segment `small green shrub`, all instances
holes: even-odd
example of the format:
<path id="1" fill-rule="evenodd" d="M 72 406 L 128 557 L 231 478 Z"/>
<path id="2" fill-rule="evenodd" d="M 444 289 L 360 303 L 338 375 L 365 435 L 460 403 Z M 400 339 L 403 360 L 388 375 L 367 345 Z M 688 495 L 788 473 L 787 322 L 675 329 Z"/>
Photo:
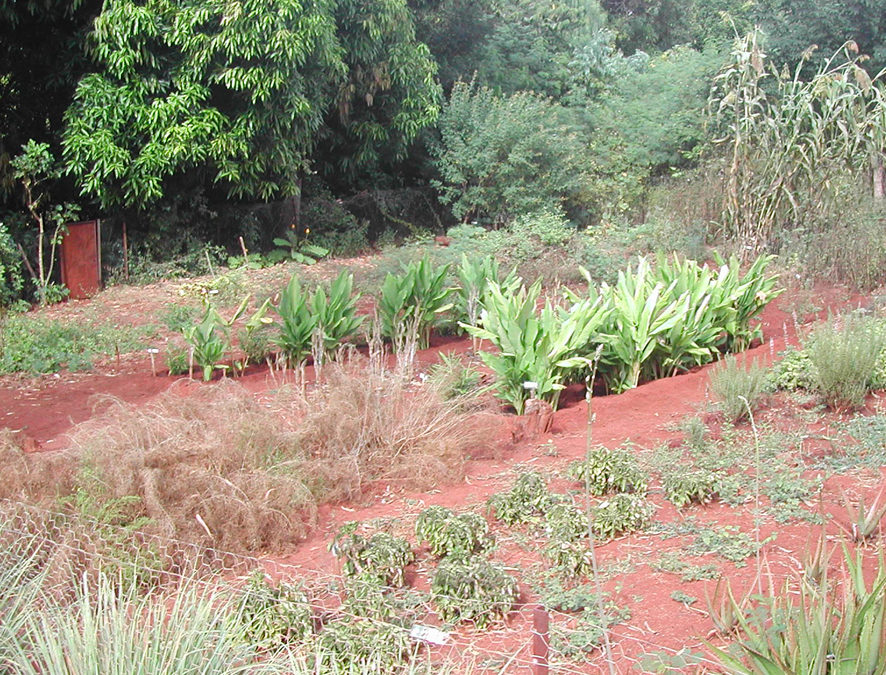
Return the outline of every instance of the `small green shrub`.
<path id="1" fill-rule="evenodd" d="M 681 581 L 688 582 L 717 579 L 721 576 L 719 571 L 715 565 L 708 564 L 704 565 L 695 565 L 686 562 L 681 554 L 673 552 L 664 553 L 658 561 L 651 563 L 652 568 L 663 572 L 681 575 Z"/>
<path id="2" fill-rule="evenodd" d="M 415 532 L 419 543 L 427 541 L 432 554 L 438 557 L 455 557 L 464 559 L 488 547 L 491 542 L 488 524 L 485 518 L 475 513 L 456 514 L 443 506 L 431 506 L 421 512 L 415 522 Z"/>
<path id="3" fill-rule="evenodd" d="M 4 224 L 0 222 L 0 315 L 17 300 L 20 299 L 24 285 L 24 279 L 22 275 L 22 259 L 14 241 L 7 228 Z"/>
<path id="4" fill-rule="evenodd" d="M 601 445 L 590 450 L 586 458 L 572 463 L 567 470 L 570 477 L 586 485 L 592 495 L 602 495 L 614 492 L 624 493 L 631 492 L 645 493 L 648 482 L 648 477 L 639 466 L 635 457 L 628 447 L 624 447 L 611 450 Z"/>
<path id="5" fill-rule="evenodd" d="M 757 544 L 750 535 L 733 526 L 725 526 L 721 528 L 703 528 L 698 531 L 695 539 L 688 549 L 693 554 L 715 553 L 738 566 L 744 566 L 746 559 L 754 555 L 758 552 Z"/>
<path id="6" fill-rule="evenodd" d="M 613 602 L 607 601 L 603 609 L 603 617 L 597 607 L 584 609 L 576 618 L 573 624 L 566 626 L 559 622 L 554 623 L 551 632 L 551 650 L 565 659 L 585 660 L 589 654 L 598 648 L 603 641 L 604 635 L 610 627 L 629 620 L 632 612 L 626 608 L 620 608 Z"/>
<path id="7" fill-rule="evenodd" d="M 587 575 L 592 571 L 592 559 L 591 552 L 587 544 L 587 538 L 589 534 L 589 522 L 586 513 L 570 501 L 554 503 L 546 512 L 544 527 L 549 540 L 542 553 L 553 563 L 556 572 L 566 578 L 576 578 Z"/>
<path id="8" fill-rule="evenodd" d="M 620 534 L 643 529 L 650 523 L 655 507 L 646 499 L 645 494 L 633 493 L 619 493 L 609 498 L 595 508 L 593 516 L 593 530 L 594 534 L 604 540 L 614 538 Z"/>
<path id="9" fill-rule="evenodd" d="M 508 525 L 513 525 L 532 522 L 538 522 L 552 503 L 553 499 L 547 488 L 544 478 L 536 472 L 529 471 L 519 475 L 510 491 L 492 495 L 487 502 L 488 506 L 494 512 L 495 518 Z"/>
<path id="10" fill-rule="evenodd" d="M 165 356 L 167 368 L 170 375 L 181 375 L 189 372 L 189 350 L 173 343 L 167 343 Z"/>
<path id="11" fill-rule="evenodd" d="M 329 549 L 341 561 L 343 575 L 383 586 L 403 586 L 405 567 L 412 562 L 414 556 L 408 541 L 402 538 L 395 537 L 385 532 L 377 532 L 368 538 L 356 532 L 361 523 L 353 521 L 342 526 L 330 544 Z"/>
<path id="12" fill-rule="evenodd" d="M 402 673 L 416 654 L 420 646 L 410 639 L 408 628 L 387 621 L 341 616 L 325 624 L 318 637 L 315 662 L 309 672 L 314 673 Z"/>
<path id="13" fill-rule="evenodd" d="M 722 364 L 713 368 L 710 375 L 710 387 L 726 420 L 732 424 L 746 418 L 757 408 L 767 389 L 766 371 L 756 362 L 741 365 L 735 357 L 727 357 Z"/>
<path id="14" fill-rule="evenodd" d="M 678 467 L 672 472 L 663 477 L 662 484 L 666 498 L 679 509 L 692 503 L 707 504 L 716 498 L 718 487 L 718 479 L 715 473 L 703 470 L 688 470 L 682 467 Z"/>
<path id="15" fill-rule="evenodd" d="M 813 367 L 813 382 L 815 391 L 829 407 L 840 410 L 857 408 L 862 405 L 867 394 L 875 384 L 875 377 L 886 350 L 886 322 L 875 319 L 849 315 L 839 320 L 831 320 L 811 336 L 807 347 Z"/>
<path id="16" fill-rule="evenodd" d="M 180 333 L 195 322 L 199 314 L 199 308 L 191 305 L 172 304 L 163 310 L 158 317 L 160 323 L 172 332 Z"/>
<path id="17" fill-rule="evenodd" d="M 544 246 L 555 246 L 562 245 L 568 242 L 575 232 L 575 227 L 571 225 L 560 209 L 545 208 L 539 211 L 518 216 L 511 227 L 513 231 L 519 235 L 537 237 Z"/>
<path id="18" fill-rule="evenodd" d="M 497 619 L 503 618 L 509 613 L 519 597 L 519 589 L 516 579 L 507 573 L 501 565 L 477 558 L 471 560 L 445 559 L 440 562 L 431 584 L 431 594 L 442 620 L 447 623 L 471 621 L 479 628 L 484 628 Z"/>

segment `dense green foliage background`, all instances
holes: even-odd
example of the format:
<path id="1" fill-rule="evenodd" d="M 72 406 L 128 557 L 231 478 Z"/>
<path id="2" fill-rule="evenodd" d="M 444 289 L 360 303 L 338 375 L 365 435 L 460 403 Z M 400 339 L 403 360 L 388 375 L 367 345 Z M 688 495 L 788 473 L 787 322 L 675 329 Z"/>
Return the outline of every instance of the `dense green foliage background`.
<path id="1" fill-rule="evenodd" d="M 440 233 L 459 222 L 499 227 L 534 212 L 562 211 L 577 228 L 646 226 L 669 190 L 685 193 L 667 216 L 677 228 L 721 234 L 735 229 L 711 203 L 718 192 L 729 122 L 708 103 L 716 75 L 740 62 L 738 38 L 758 27 L 759 49 L 752 64 L 775 74 L 759 84 L 764 110 L 773 111 L 783 95 L 776 82 L 781 71 L 809 82 L 849 40 L 847 56 L 870 109 L 869 85 L 879 92 L 877 74 L 886 63 L 886 6 L 873 0 L 570 0 L 556 4 L 534 0 L 261 0 L 28 0 L 0 0 L 0 220 L 5 228 L 0 298 L 32 297 L 38 286 L 27 280 L 28 267 L 39 268 L 36 215 L 62 212 L 106 219 L 104 261 L 112 267 L 120 262 L 122 226 L 127 224 L 133 262 L 193 255 L 209 242 L 236 253 L 241 235 L 250 250 L 266 250 L 287 230 L 297 239 L 307 235 L 337 252 L 353 253 L 375 241 L 428 232 Z M 847 209 L 835 204 L 755 247 L 805 250 L 832 225 L 827 219 Z M 840 180 L 874 196 L 883 154 L 877 137 L 865 168 L 854 164 Z M 41 175 L 16 173 L 14 161 L 31 139 L 49 154 Z M 859 215 L 869 233 L 880 217 L 867 211 Z"/>

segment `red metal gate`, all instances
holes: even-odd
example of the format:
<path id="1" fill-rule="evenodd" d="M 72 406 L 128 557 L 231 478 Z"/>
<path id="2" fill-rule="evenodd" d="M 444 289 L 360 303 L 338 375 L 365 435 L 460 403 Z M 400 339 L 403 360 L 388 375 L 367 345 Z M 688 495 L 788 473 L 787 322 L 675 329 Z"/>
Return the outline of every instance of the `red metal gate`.
<path id="1" fill-rule="evenodd" d="M 69 290 L 71 299 L 84 299 L 98 292 L 101 287 L 101 264 L 100 225 L 98 220 L 68 224 L 68 230 L 61 243 L 60 252 L 62 281 Z"/>

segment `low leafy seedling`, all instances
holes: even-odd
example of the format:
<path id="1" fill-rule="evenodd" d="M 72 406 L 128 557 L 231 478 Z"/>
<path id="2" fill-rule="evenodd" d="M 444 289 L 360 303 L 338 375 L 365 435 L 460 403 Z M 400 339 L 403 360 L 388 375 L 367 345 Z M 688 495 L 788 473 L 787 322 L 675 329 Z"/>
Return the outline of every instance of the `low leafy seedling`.
<path id="1" fill-rule="evenodd" d="M 542 476 L 536 472 L 529 471 L 519 475 L 510 491 L 493 495 L 489 499 L 487 503 L 494 513 L 496 518 L 507 525 L 513 525 L 538 521 L 553 501 Z"/>
<path id="2" fill-rule="evenodd" d="M 639 467 L 635 457 L 628 448 L 609 449 L 601 446 L 591 450 L 585 459 L 575 462 L 568 468 L 569 476 L 587 486 L 591 494 L 599 496 L 613 492 L 623 493 L 634 492 L 646 492 L 648 477 Z"/>
<path id="3" fill-rule="evenodd" d="M 692 503 L 701 504 L 707 504 L 717 497 L 717 477 L 715 473 L 703 470 L 690 471 L 678 470 L 663 477 L 662 484 L 666 498 L 678 508 L 682 508 Z"/>
<path id="4" fill-rule="evenodd" d="M 519 591 L 516 579 L 507 573 L 503 567 L 496 563 L 477 558 L 471 560 L 445 559 L 440 563 L 431 585 L 431 593 L 443 621 L 450 624 L 462 621 L 471 621 L 479 628 L 484 628 L 497 619 L 505 617 L 509 613 L 519 597 Z"/>
<path id="5" fill-rule="evenodd" d="M 464 559 L 488 547 L 491 543 L 488 523 L 481 515 L 474 513 L 455 514 L 451 510 L 441 506 L 431 506 L 420 513 L 415 523 L 415 532 L 419 542 L 427 541 L 432 554 L 438 557 L 456 557 Z"/>
<path id="6" fill-rule="evenodd" d="M 265 649 L 302 641 L 313 632 L 313 618 L 307 595 L 298 587 L 284 583 L 274 586 L 269 583 L 261 570 L 257 570 L 249 579 L 242 593 L 235 617 L 244 642 Z"/>
<path id="7" fill-rule="evenodd" d="M 370 537 L 366 537 L 356 532 L 361 523 L 352 521 L 343 525 L 329 546 L 329 550 L 342 561 L 342 573 L 348 577 L 358 578 L 364 581 L 385 586 L 403 586 L 405 568 L 413 559 L 413 553 L 407 540 L 399 537 L 395 537 L 385 532 L 377 532 Z"/>
<path id="8" fill-rule="evenodd" d="M 602 539 L 612 539 L 620 534 L 643 529 L 650 523 L 655 507 L 643 495 L 635 493 L 621 493 L 610 498 L 598 505 L 594 512 L 593 523 L 593 533 Z"/>

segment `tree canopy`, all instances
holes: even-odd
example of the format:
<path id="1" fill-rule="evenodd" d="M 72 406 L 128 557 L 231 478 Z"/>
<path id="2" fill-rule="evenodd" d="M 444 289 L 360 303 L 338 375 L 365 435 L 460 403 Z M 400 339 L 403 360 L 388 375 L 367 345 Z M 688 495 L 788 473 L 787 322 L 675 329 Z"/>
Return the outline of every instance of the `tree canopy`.
<path id="1" fill-rule="evenodd" d="M 63 142 L 65 163 L 80 182 L 84 194 L 96 196 L 104 206 L 119 203 L 144 206 L 164 195 L 164 181 L 188 169 L 203 170 L 212 182 L 226 186 L 230 195 L 263 198 L 296 193 L 298 173 L 309 167 L 317 142 L 337 135 L 347 139 L 350 151 L 344 162 L 368 162 L 383 146 L 392 145 L 400 152 L 422 127 L 433 122 L 438 112 L 438 88 L 434 81 L 435 65 L 426 47 L 416 41 L 410 15 L 403 0 L 373 2 L 308 0 L 110 0 L 96 20 L 89 48 L 97 69 L 80 80 L 67 116 Z"/>

